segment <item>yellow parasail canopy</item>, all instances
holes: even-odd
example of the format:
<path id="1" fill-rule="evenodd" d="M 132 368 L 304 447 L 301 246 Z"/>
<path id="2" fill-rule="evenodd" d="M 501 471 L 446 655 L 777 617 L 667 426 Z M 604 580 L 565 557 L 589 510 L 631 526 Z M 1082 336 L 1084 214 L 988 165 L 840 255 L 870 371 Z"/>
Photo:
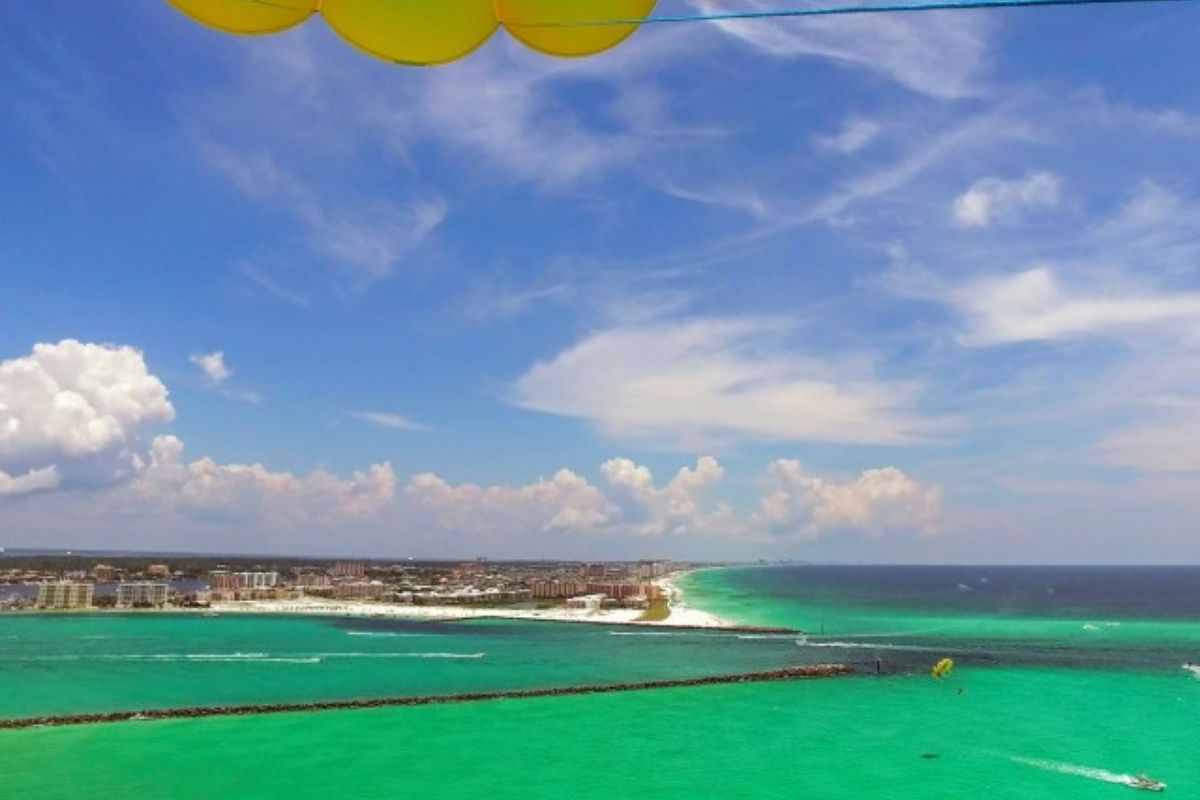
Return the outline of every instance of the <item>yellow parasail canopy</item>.
<path id="1" fill-rule="evenodd" d="M 398 64 L 437 65 L 461 59 L 483 44 L 500 25 L 525 46 L 546 54 L 565 57 L 590 56 L 615 46 L 632 34 L 653 9 L 656 0 L 166 0 L 186 16 L 224 32 L 251 35 L 272 34 L 299 25 L 318 12 L 343 39 L 371 56 Z"/>

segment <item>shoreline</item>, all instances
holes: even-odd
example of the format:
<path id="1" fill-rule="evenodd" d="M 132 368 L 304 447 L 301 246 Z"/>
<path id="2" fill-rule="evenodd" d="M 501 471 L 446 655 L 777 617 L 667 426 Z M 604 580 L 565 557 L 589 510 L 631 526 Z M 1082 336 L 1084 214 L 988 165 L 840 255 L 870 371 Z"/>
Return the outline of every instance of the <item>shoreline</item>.
<path id="1" fill-rule="evenodd" d="M 659 620 L 643 620 L 641 609 L 600 609 L 477 607 L 453 605 L 418 605 L 304 597 L 292 600 L 255 600 L 218 602 L 206 608 L 195 607 L 160 609 L 109 609 L 43 610 L 8 612 L 18 614 L 132 613 L 172 613 L 214 615 L 230 614 L 303 615 L 332 617 L 452 622 L 485 619 L 499 619 L 689 630 L 729 631 L 755 633 L 795 633 L 794 629 L 742 624 L 693 607 L 684 601 L 684 593 L 676 581 L 688 574 L 719 567 L 705 567 L 697 569 L 673 572 L 653 582 L 664 591 L 670 612 L 666 618 Z"/>
<path id="2" fill-rule="evenodd" d="M 564 607 L 537 609 L 496 607 L 480 608 L 453 605 L 419 605 L 308 598 L 293 600 L 258 600 L 215 603 L 208 609 L 187 609 L 212 613 L 290 614 L 369 618 L 386 618 L 452 622 L 479 619 L 501 619 L 685 629 L 750 631 L 757 632 L 765 630 L 759 626 L 745 626 L 690 606 L 683 601 L 683 593 L 676 581 L 689 571 L 672 573 L 654 582 L 664 590 L 670 612 L 663 620 L 641 620 L 641 609 L 571 609 Z"/>

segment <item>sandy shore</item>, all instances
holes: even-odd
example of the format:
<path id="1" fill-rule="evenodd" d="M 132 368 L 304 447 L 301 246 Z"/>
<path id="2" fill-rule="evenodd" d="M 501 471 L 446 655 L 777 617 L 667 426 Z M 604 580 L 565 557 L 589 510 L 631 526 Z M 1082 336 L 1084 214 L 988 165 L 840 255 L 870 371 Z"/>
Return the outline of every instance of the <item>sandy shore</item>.
<path id="1" fill-rule="evenodd" d="M 306 598 L 295 600 L 263 600 L 214 603 L 210 610 L 222 613 L 311 614 L 316 615 L 434 620 L 453 620 L 491 618 L 697 628 L 733 628 L 736 624 L 687 605 L 683 600 L 683 594 L 675 581 L 682 573 L 676 573 L 655 582 L 665 590 L 671 612 L 666 619 L 652 622 L 638 620 L 643 612 L 637 609 L 613 609 L 593 610 L 560 608 L 544 609 L 524 609 L 499 607 L 475 608 L 468 606 L 432 606 Z"/>

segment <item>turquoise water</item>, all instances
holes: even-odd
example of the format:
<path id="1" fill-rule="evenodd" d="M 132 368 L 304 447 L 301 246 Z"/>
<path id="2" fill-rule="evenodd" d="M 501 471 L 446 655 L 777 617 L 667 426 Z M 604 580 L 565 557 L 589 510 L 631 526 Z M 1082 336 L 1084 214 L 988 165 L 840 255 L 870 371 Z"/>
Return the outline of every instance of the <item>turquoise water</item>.
<path id="1" fill-rule="evenodd" d="M 1168 796 L 1200 797 L 1194 738 L 1200 718 L 1200 681 L 1179 666 L 1178 655 L 1196 648 L 1200 623 L 1169 609 L 1151 614 L 1092 604 L 1099 615 L 1036 611 L 1038 603 L 999 611 L 985 598 L 964 606 L 890 594 L 881 601 L 803 572 L 730 571 L 691 575 L 686 582 L 692 604 L 751 622 L 791 623 L 812 631 L 811 643 L 879 644 L 879 649 L 798 646 L 788 639 L 742 639 L 726 634 L 631 637 L 585 626 L 489 623 L 424 630 L 431 636 L 361 636 L 343 622 L 290 618 L 182 620 L 177 617 L 0 618 L 2 652 L 0 714 L 13 715 L 35 707 L 102 706 L 153 696 L 184 704 L 231 692 L 239 698 L 392 692 L 397 688 L 544 684 L 586 675 L 615 679 L 651 669 L 676 675 L 740 665 L 755 669 L 782 659 L 852 655 L 868 666 L 882 653 L 891 674 L 784 684 L 726 686 L 431 707 L 141 723 L 0 732 L 0 796 L 68 796 L 205 798 L 230 793 L 252 798 L 539 797 L 606 798 L 632 793 L 663 798 L 1045 798 L 1131 797 L 1118 776 L 1142 770 L 1169 783 Z M 104 660 L 16 661 L 38 655 L 81 655 L 81 641 L 95 642 L 96 653 L 146 655 L 131 645 L 181 655 L 183 646 L 245 646 L 307 658 L 365 640 L 385 652 L 430 652 L 424 639 L 433 637 L 439 652 L 485 652 L 477 659 L 354 658 L 307 663 Z M 926 665 L 937 646 L 971 651 L 947 682 L 929 679 Z M 1120 638 L 1119 648 L 1075 636 L 1075 630 Z M 887 649 L 915 640 L 932 651 Z M 74 626 L 108 626 L 107 632 L 82 634 Z M 39 673 L 44 663 L 59 664 L 56 677 Z M 1122 623 L 1083 631 L 1092 620 Z M 23 698 L 30 680 L 44 687 Z M 27 638 L 19 657 L 9 647 Z"/>

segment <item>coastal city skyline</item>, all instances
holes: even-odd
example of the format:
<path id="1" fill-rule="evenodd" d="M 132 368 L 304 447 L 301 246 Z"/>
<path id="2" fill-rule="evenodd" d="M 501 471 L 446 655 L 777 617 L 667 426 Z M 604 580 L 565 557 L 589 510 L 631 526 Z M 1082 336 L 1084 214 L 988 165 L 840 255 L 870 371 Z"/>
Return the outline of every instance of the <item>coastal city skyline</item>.
<path id="1" fill-rule="evenodd" d="M 6 186 L 0 258 L 0 546 L 337 554 L 393 557 L 774 560 L 862 563 L 1155 563 L 1200 561 L 1196 332 L 1200 307 L 1196 100 L 1186 8 L 1047 9 L 786 23 L 747 21 L 647 27 L 598 59 L 552 60 L 499 36 L 454 67 L 409 71 L 362 57 L 322 24 L 249 40 L 208 31 L 162 4 L 129 4 L 118 12 L 51 0 L 0 8 L 7 82 L 0 90 Z"/>

